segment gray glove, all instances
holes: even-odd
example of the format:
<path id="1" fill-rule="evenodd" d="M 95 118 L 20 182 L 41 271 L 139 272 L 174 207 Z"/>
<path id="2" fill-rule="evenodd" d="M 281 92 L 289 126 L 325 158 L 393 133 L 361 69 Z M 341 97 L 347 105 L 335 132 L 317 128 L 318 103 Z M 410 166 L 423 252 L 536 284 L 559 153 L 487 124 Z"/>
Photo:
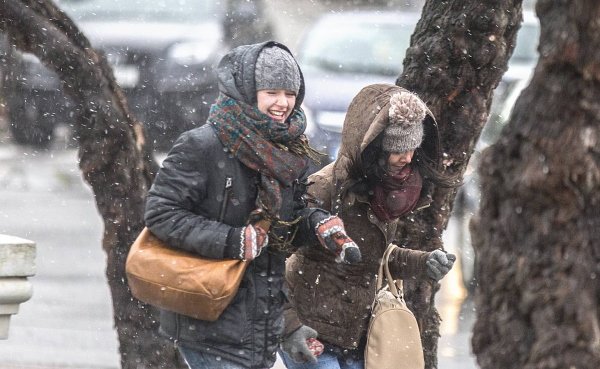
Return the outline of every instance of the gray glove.
<path id="1" fill-rule="evenodd" d="M 457 257 L 453 254 L 447 253 L 441 250 L 435 250 L 430 253 L 427 259 L 426 263 L 427 269 L 427 275 L 434 280 L 437 281 L 441 280 L 451 269 Z"/>
<path id="2" fill-rule="evenodd" d="M 317 337 L 317 332 L 313 329 L 305 325 L 303 325 L 284 339 L 281 343 L 281 349 L 291 357 L 295 361 L 299 363 L 304 363 L 308 361 L 312 363 L 317 363 L 317 358 L 310 350 L 307 343 L 307 339 Z"/>

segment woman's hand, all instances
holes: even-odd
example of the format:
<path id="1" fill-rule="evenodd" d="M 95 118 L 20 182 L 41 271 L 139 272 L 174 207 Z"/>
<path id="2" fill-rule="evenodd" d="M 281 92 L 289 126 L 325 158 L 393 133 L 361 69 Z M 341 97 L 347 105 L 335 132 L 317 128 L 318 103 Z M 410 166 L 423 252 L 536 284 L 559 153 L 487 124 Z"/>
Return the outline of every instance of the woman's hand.
<path id="1" fill-rule="evenodd" d="M 317 358 L 323 351 L 323 344 L 319 341 L 316 338 L 318 334 L 315 330 L 305 325 L 303 325 L 284 339 L 281 343 L 281 349 L 291 357 L 295 362 L 302 363 L 309 362 L 314 364 L 317 363 Z"/>
<path id="2" fill-rule="evenodd" d="M 427 269 L 427 275 L 434 280 L 437 281 L 441 280 L 451 269 L 457 257 L 453 254 L 447 253 L 441 250 L 435 250 L 430 253 L 427 259 L 426 263 Z"/>
<path id="3" fill-rule="evenodd" d="M 331 216 L 324 219 L 317 224 L 316 229 L 317 237 L 322 246 L 331 251 L 336 255 L 336 261 L 351 264 L 357 263 L 361 261 L 361 254 L 359 249 L 355 242 L 346 234 L 342 220 L 336 216 Z"/>
<path id="4" fill-rule="evenodd" d="M 243 260 L 249 261 L 254 259 L 259 256 L 262 249 L 268 245 L 268 234 L 264 229 L 257 225 L 250 225 L 245 226 L 242 230 L 242 248 L 241 252 Z"/>

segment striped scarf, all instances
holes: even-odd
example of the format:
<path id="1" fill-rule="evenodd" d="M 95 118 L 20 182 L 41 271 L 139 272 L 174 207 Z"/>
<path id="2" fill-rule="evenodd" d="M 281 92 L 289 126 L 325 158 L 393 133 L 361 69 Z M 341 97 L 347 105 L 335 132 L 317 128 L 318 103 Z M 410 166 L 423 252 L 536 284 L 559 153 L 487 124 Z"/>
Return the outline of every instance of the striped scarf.
<path id="1" fill-rule="evenodd" d="M 273 120 L 256 107 L 234 99 L 221 93 L 215 103 L 211 106 L 208 121 L 216 132 L 219 139 L 229 152 L 249 168 L 260 173 L 260 179 L 257 206 L 267 211 L 269 216 L 279 219 L 279 214 L 282 204 L 282 188 L 291 186 L 293 182 L 303 174 L 313 150 L 308 145 L 303 133 L 306 126 L 306 119 L 302 110 L 296 108 L 285 123 L 280 123 Z"/>

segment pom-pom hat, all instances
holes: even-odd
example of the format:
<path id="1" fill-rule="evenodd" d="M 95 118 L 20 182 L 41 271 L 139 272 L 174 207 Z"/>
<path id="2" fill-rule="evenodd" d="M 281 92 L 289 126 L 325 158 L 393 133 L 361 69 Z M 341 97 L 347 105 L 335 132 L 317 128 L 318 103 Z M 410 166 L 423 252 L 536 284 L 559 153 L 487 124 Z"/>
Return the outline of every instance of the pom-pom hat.
<path id="1" fill-rule="evenodd" d="M 428 110 L 425 104 L 419 97 L 412 93 L 407 91 L 401 91 L 392 95 L 390 99 L 389 118 L 389 125 L 385 128 L 382 145 L 382 149 L 387 152 L 401 153 L 415 150 L 416 148 L 420 146 L 423 139 L 423 122 Z"/>

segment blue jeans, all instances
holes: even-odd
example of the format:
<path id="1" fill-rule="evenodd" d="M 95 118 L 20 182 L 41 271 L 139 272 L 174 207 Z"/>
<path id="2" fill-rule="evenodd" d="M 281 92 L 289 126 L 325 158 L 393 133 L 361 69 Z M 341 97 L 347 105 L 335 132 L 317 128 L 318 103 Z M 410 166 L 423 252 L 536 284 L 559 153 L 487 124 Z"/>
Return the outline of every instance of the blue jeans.
<path id="1" fill-rule="evenodd" d="M 285 365 L 289 369 L 364 369 L 364 362 L 350 359 L 345 359 L 337 356 L 331 352 L 325 351 L 318 357 L 318 361 L 316 364 L 308 363 L 297 363 L 288 355 L 284 352 L 280 350 L 279 353 Z"/>
<path id="2" fill-rule="evenodd" d="M 213 355 L 185 347 L 179 345 L 178 349 L 190 369 L 213 369 L 217 368 L 222 369 L 247 369 L 247 367 L 225 359 L 217 355 Z"/>

